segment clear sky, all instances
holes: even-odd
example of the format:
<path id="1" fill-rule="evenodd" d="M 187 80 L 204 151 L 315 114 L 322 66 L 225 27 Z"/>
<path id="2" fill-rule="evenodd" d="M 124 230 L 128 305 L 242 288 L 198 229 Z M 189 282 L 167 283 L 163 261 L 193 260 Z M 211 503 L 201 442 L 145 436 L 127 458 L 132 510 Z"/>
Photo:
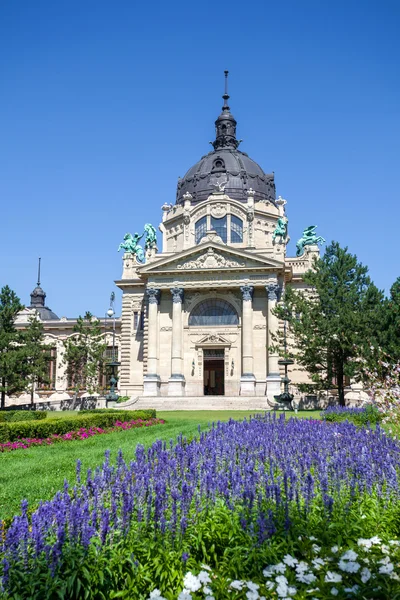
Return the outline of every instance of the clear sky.
<path id="1" fill-rule="evenodd" d="M 214 134 L 214 121 L 221 110 L 224 68 L 230 70 L 230 107 L 238 123 L 238 137 L 244 140 L 240 147 L 269 172 L 274 171 L 278 194 L 287 199 L 291 255 L 305 226 L 318 224 L 318 234 L 347 246 L 368 268 L 377 286 L 387 291 L 399 274 L 400 185 L 399 180 L 400 114 L 399 53 L 400 3 L 396 0 L 274 0 L 217 2 L 105 0 L 4 0 L 0 5 L 0 285 L 9 284 L 27 305 L 36 280 L 37 257 L 42 256 L 42 283 L 49 307 L 60 316 L 74 317 L 88 310 L 102 317 L 107 309 L 111 291 L 116 289 L 119 310 L 121 294 L 113 282 L 121 277 L 122 257 L 116 250 L 125 232 L 142 231 L 146 221 L 158 225 L 163 202 L 175 202 L 177 178 L 209 150 Z"/>

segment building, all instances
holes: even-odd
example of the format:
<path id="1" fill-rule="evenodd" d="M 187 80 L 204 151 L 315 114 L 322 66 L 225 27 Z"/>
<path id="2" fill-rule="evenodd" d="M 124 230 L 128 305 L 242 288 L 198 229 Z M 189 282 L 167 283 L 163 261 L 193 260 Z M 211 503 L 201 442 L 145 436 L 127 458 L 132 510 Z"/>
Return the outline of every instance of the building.
<path id="1" fill-rule="evenodd" d="M 289 240 L 286 201 L 275 193 L 274 173 L 267 173 L 245 153 L 240 150 L 236 132 L 237 122 L 230 111 L 226 86 L 222 111 L 215 123 L 216 133 L 212 151 L 200 159 L 178 182 L 175 204 L 163 205 L 160 229 L 163 244 L 159 253 L 155 236 L 147 236 L 144 250 L 138 243 L 141 235 L 126 234 L 121 247 L 125 248 L 122 277 L 115 283 L 123 292 L 121 319 L 116 320 L 116 341 L 120 363 L 119 394 L 146 398 L 159 396 L 171 398 L 213 396 L 260 398 L 259 404 L 266 407 L 275 404 L 274 397 L 281 392 L 281 370 L 278 353 L 269 350 L 273 335 L 281 325 L 274 314 L 274 308 L 286 283 L 299 288 L 304 287 L 303 276 L 320 252 L 312 237 L 304 242 L 301 257 L 287 257 L 286 247 Z M 63 359 L 63 341 L 72 334 L 76 319 L 59 318 L 45 304 L 45 292 L 40 288 L 40 280 L 31 295 L 31 305 L 19 314 L 17 326 L 24 327 L 31 312 L 36 310 L 45 324 L 45 341 L 52 346 L 51 390 L 37 390 L 38 397 L 46 396 L 51 400 L 67 399 L 73 394 L 66 377 Z M 304 380 L 305 374 L 294 368 L 291 375 L 293 385 Z M 111 324 L 106 321 L 104 329 L 107 345 L 111 346 Z M 156 230 L 150 225 L 145 225 L 147 233 Z M 18 401 L 26 401 L 25 394 Z"/>
<path id="2" fill-rule="evenodd" d="M 134 248 L 124 254 L 122 278 L 115 283 L 123 292 L 121 324 L 120 387 L 125 395 L 136 396 L 200 397 L 204 395 L 266 397 L 274 403 L 274 396 L 281 392 L 281 375 L 277 353 L 268 350 L 272 336 L 280 326 L 273 310 L 286 282 L 299 287 L 303 286 L 302 276 L 311 266 L 313 257 L 318 254 L 318 245 L 307 245 L 301 258 L 286 257 L 287 233 L 286 200 L 276 196 L 274 174 L 266 172 L 245 153 L 240 151 L 236 131 L 237 124 L 227 104 L 229 97 L 225 89 L 223 110 L 215 122 L 216 135 L 212 150 L 189 169 L 184 177 L 178 180 L 176 203 L 162 206 L 162 252 L 154 246 L 148 248 L 144 264 Z"/>

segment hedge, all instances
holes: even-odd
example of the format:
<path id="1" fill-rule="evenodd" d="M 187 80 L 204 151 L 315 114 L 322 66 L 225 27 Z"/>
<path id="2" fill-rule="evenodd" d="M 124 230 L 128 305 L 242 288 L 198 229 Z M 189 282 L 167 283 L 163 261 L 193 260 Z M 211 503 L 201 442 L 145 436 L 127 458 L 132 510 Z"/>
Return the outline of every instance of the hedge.
<path id="1" fill-rule="evenodd" d="M 10 410 L 6 411 L 0 411 L 0 423 L 9 422 L 28 421 L 37 420 L 41 420 L 46 419 L 47 415 L 47 411 L 41 411 L 19 410 Z"/>
<path id="2" fill-rule="evenodd" d="M 0 442 L 2 443 L 19 439 L 30 438 L 38 438 L 42 439 L 54 434 L 63 434 L 83 428 L 96 427 L 112 427 L 117 420 L 129 421 L 138 419 L 147 420 L 155 416 L 155 410 L 141 411 L 107 411 L 102 413 L 101 411 L 93 411 L 93 413 L 71 417 L 53 419 L 48 418 L 44 421 L 28 421 L 0 423 Z"/>
<path id="3" fill-rule="evenodd" d="M 146 415 L 146 418 L 156 418 L 156 409 L 144 409 L 133 411 L 128 411 L 121 409 L 103 408 L 105 409 L 84 409 L 79 411 L 79 414 L 88 414 L 109 413 L 123 415 L 129 412 L 142 413 L 140 414 Z"/>

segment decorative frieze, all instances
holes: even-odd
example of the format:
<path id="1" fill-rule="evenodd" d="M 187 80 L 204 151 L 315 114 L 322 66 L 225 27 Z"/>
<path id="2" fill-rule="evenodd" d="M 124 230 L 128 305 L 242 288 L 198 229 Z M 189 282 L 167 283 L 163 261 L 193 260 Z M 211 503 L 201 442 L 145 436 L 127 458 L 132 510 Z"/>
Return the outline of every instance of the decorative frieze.
<path id="1" fill-rule="evenodd" d="M 230 268 L 245 267 L 245 261 L 234 258 L 228 258 L 216 252 L 213 248 L 209 248 L 206 253 L 203 254 L 196 259 L 183 262 L 184 263 L 178 263 L 177 268 L 181 270 L 207 269 L 212 268 Z"/>

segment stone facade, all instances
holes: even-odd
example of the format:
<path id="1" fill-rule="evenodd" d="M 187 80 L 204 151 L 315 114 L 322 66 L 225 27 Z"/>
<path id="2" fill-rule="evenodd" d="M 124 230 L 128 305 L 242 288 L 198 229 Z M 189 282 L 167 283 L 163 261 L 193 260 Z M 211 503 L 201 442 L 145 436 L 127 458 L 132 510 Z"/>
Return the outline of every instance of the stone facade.
<path id="1" fill-rule="evenodd" d="M 250 189 L 243 202 L 231 198 L 222 191 L 216 191 L 202 202 L 194 203 L 187 193 L 183 204 L 163 207 L 161 228 L 163 244 L 161 253 L 155 254 L 144 264 L 139 264 L 130 253 L 123 255 L 123 275 L 116 283 L 123 292 L 121 323 L 121 368 L 120 389 L 124 395 L 151 397 L 157 396 L 196 397 L 205 395 L 244 396 L 267 396 L 272 402 L 281 389 L 281 376 L 277 354 L 268 350 L 272 334 L 281 326 L 272 312 L 287 282 L 296 287 L 303 287 L 302 274 L 311 267 L 313 258 L 318 255 L 318 246 L 310 247 L 302 258 L 286 258 L 286 241 L 278 237 L 274 243 L 273 234 L 279 217 L 283 214 L 284 204 L 254 200 Z M 224 220 L 226 242 L 211 225 L 211 217 Z M 141 331 L 133 326 L 136 311 L 144 311 L 144 321 Z M 303 372 L 292 368 L 294 383 L 305 379 Z M 220 305 L 230 307 L 226 316 L 217 315 Z M 232 215 L 239 226 L 239 235 L 233 236 Z M 203 307 L 207 307 L 202 320 L 193 318 Z M 201 219 L 205 228 L 200 239 L 196 238 Z"/>

